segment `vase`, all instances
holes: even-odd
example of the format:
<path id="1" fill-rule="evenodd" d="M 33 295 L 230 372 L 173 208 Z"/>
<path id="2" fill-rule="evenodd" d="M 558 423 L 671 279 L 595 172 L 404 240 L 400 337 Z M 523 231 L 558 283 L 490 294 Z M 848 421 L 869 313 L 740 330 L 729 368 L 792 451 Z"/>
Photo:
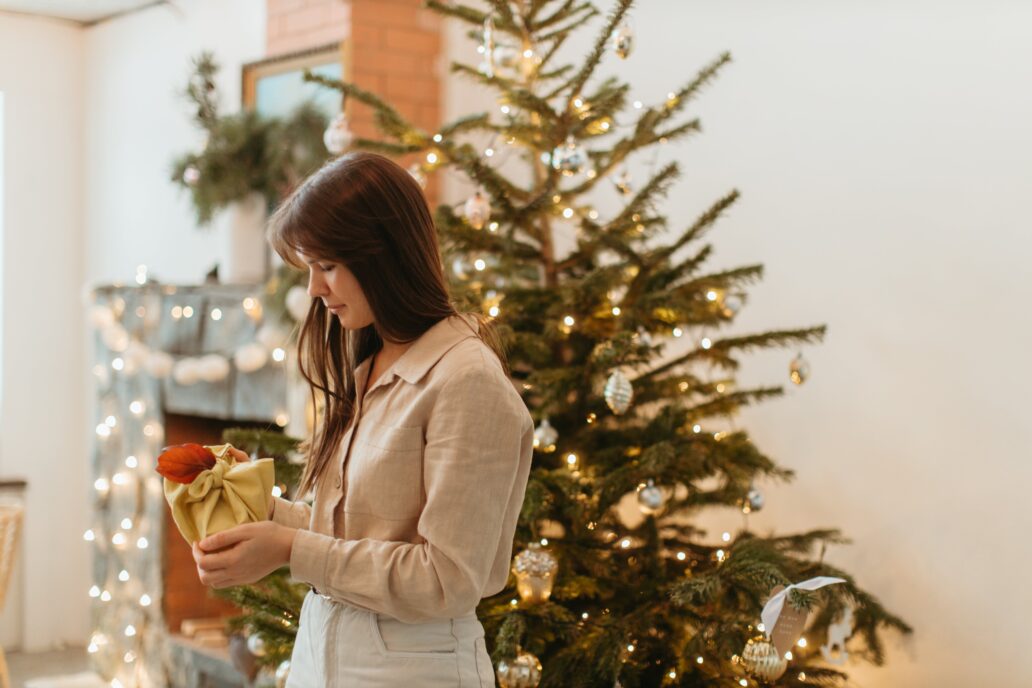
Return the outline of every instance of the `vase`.
<path id="1" fill-rule="evenodd" d="M 265 281 L 268 276 L 268 247 L 265 235 L 265 229 L 268 212 L 264 195 L 253 192 L 247 197 L 229 204 L 218 214 L 216 230 L 219 236 L 218 275 L 220 283 L 233 284 L 257 284 Z"/>

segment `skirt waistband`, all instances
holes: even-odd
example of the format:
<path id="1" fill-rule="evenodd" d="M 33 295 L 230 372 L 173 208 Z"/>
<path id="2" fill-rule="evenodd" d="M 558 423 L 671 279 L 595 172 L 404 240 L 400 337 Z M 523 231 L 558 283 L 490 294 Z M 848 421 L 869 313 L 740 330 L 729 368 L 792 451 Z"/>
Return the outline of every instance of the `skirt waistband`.
<path id="1" fill-rule="evenodd" d="M 374 615 L 387 616 L 387 615 L 379 612 L 354 605 L 342 600 L 335 598 L 320 591 L 314 586 L 309 584 L 310 591 L 315 595 L 333 604 L 352 608 L 356 610 L 363 611 Z M 452 617 L 452 621 L 471 621 L 479 623 L 475 610 L 468 614 L 456 617 Z"/>

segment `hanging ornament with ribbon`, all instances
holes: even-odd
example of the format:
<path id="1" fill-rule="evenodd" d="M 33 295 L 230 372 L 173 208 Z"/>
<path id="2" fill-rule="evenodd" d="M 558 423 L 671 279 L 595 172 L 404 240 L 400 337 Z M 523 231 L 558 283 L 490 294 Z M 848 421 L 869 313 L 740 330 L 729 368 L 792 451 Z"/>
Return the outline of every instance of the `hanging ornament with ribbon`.
<path id="1" fill-rule="evenodd" d="M 537 427 L 534 432 L 534 448 L 544 453 L 550 453 L 556 451 L 556 443 L 558 439 L 558 432 L 550 423 L 548 418 L 543 418 Z"/>
<path id="2" fill-rule="evenodd" d="M 542 665 L 536 656 L 522 650 L 514 659 L 503 659 L 498 662 L 496 673 L 500 688 L 537 688 L 541 681 Z"/>
<path id="3" fill-rule="evenodd" d="M 844 665 L 848 659 L 848 653 L 846 649 L 846 642 L 853 632 L 853 622 L 854 618 L 853 609 L 847 606 L 842 615 L 836 622 L 829 625 L 827 643 L 821 646 L 820 650 L 825 661 L 837 665 Z"/>
<path id="4" fill-rule="evenodd" d="M 834 584 L 845 583 L 845 578 L 819 576 L 787 587 L 778 586 L 773 589 L 771 597 L 762 610 L 761 617 L 767 636 L 781 655 L 792 649 L 804 630 L 808 614 L 808 610 L 785 604 L 789 593 L 793 589 L 812 591 Z"/>
<path id="5" fill-rule="evenodd" d="M 552 167 L 567 176 L 576 175 L 583 169 L 587 161 L 587 156 L 583 147 L 579 145 L 572 135 L 567 137 L 566 142 L 553 150 L 551 158 Z"/>

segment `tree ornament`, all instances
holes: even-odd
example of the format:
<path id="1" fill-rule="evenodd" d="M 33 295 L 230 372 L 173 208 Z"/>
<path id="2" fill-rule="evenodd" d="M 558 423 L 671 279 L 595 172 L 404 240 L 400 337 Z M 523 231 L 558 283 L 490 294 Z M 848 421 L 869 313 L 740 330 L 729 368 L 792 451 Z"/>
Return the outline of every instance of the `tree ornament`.
<path id="1" fill-rule="evenodd" d="M 827 643 L 821 646 L 820 650 L 825 661 L 837 665 L 844 665 L 848 659 L 848 653 L 846 649 L 846 641 L 852 635 L 854 614 L 852 608 L 847 606 L 841 618 L 829 626 Z"/>
<path id="2" fill-rule="evenodd" d="M 254 342 L 243 345 L 237 349 L 234 355 L 234 363 L 237 369 L 243 373 L 252 373 L 260 369 L 265 366 L 268 360 L 268 352 L 266 348 Z"/>
<path id="3" fill-rule="evenodd" d="M 408 172 L 422 189 L 425 189 L 427 184 L 427 177 L 419 163 L 414 163 L 408 167 Z"/>
<path id="4" fill-rule="evenodd" d="M 647 483 L 639 485 L 637 491 L 637 499 L 639 508 L 644 515 L 652 515 L 659 512 L 665 505 L 666 499 L 661 489 L 655 485 L 653 480 L 649 479 Z"/>
<path id="5" fill-rule="evenodd" d="M 633 192 L 633 188 L 628 170 L 624 169 L 614 182 L 617 189 L 623 196 L 628 196 Z"/>
<path id="6" fill-rule="evenodd" d="M 555 451 L 558 437 L 558 433 L 554 427 L 550 424 L 548 418 L 543 418 L 534 433 L 534 447 L 544 453 L 550 453 Z"/>
<path id="7" fill-rule="evenodd" d="M 346 116 L 343 111 L 335 117 L 324 132 L 323 141 L 328 152 L 334 156 L 339 155 L 346 151 L 353 138 L 353 135 L 348 126 L 348 122 Z"/>
<path id="8" fill-rule="evenodd" d="M 493 62 L 495 67 L 501 67 L 511 69 L 517 67 L 520 62 L 521 56 L 521 52 L 514 46 L 502 43 L 496 43 L 493 52 Z"/>
<path id="9" fill-rule="evenodd" d="M 761 511 L 764 505 L 764 495 L 756 488 L 751 486 L 748 491 L 746 496 L 742 501 L 742 510 L 744 514 Z"/>
<path id="10" fill-rule="evenodd" d="M 552 167 L 567 176 L 576 175 L 583 169 L 587 161 L 587 156 L 583 147 L 579 145 L 572 135 L 569 135 L 565 143 L 555 148 L 552 153 L 551 161 Z"/>
<path id="11" fill-rule="evenodd" d="M 742 306 L 742 299 L 737 295 L 733 294 L 727 296 L 723 301 L 723 309 L 725 317 L 732 317 L 738 313 Z"/>
<path id="12" fill-rule="evenodd" d="M 467 257 L 460 255 L 455 258 L 452 263 L 452 270 L 454 275 L 459 279 L 464 281 L 468 279 L 473 271 L 474 267 Z"/>
<path id="13" fill-rule="evenodd" d="M 489 78 L 493 78 L 495 66 L 494 57 L 495 46 L 494 37 L 494 26 L 492 16 L 488 16 L 484 21 L 483 28 L 483 37 L 482 50 L 485 59 L 481 66 L 480 71 Z"/>
<path id="14" fill-rule="evenodd" d="M 512 570 L 517 579 L 517 586 L 521 599 L 526 602 L 537 603 L 547 601 L 551 596 L 555 574 L 558 568 L 558 562 L 553 555 L 541 547 L 540 543 L 531 542 L 527 549 L 521 552 L 514 558 Z"/>
<path id="15" fill-rule="evenodd" d="M 464 213 L 467 220 L 473 228 L 478 230 L 482 229 L 490 217 L 491 211 L 490 201 L 485 194 L 478 190 L 465 202 L 464 209 Z"/>
<path id="16" fill-rule="evenodd" d="M 305 288 L 299 285 L 295 285 L 288 290 L 285 299 L 285 305 L 288 312 L 295 320 L 302 321 L 307 317 L 312 301 Z"/>
<path id="17" fill-rule="evenodd" d="M 277 666 L 275 673 L 275 684 L 276 688 L 285 688 L 286 686 L 290 671 L 291 664 L 289 659 L 285 659 Z"/>
<path id="18" fill-rule="evenodd" d="M 622 59 L 626 59 L 630 54 L 634 45 L 634 35 L 632 27 L 629 23 L 625 22 L 617 29 L 613 39 L 613 49 L 616 55 Z"/>
<path id="19" fill-rule="evenodd" d="M 762 681 L 773 681 L 781 677 L 787 669 L 787 661 L 767 639 L 761 635 L 749 640 L 741 655 L 742 663 L 748 673 Z"/>
<path id="20" fill-rule="evenodd" d="M 193 186 L 200 180 L 201 174 L 198 168 L 194 165 L 188 165 L 184 170 L 182 179 L 184 183 L 189 186 Z"/>
<path id="21" fill-rule="evenodd" d="M 542 666 L 537 657 L 522 650 L 514 659 L 503 659 L 498 662 L 496 673 L 501 688 L 537 688 L 541 679 Z"/>
<path id="22" fill-rule="evenodd" d="M 253 633 L 247 637 L 247 646 L 249 651 L 256 657 L 263 657 L 266 653 L 266 645 L 264 640 L 258 633 Z"/>
<path id="23" fill-rule="evenodd" d="M 631 383 L 623 373 L 619 370 L 615 370 L 610 375 L 605 385 L 604 392 L 604 397 L 607 404 L 612 411 L 617 415 L 621 415 L 627 411 L 631 404 L 633 397 L 633 388 Z"/>
<path id="24" fill-rule="evenodd" d="M 790 363 L 790 380 L 797 385 L 802 385 L 808 378 L 810 374 L 810 368 L 809 363 L 805 360 L 800 352 Z"/>

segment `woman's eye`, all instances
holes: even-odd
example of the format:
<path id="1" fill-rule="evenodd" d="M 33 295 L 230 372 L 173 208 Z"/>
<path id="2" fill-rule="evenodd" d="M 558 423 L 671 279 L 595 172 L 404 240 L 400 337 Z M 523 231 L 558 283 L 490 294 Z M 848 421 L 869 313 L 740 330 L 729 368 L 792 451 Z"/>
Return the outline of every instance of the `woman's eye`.
<path id="1" fill-rule="evenodd" d="M 324 272 L 331 272 L 334 267 L 334 265 L 330 264 L 332 265 L 319 265 L 320 270 Z"/>

